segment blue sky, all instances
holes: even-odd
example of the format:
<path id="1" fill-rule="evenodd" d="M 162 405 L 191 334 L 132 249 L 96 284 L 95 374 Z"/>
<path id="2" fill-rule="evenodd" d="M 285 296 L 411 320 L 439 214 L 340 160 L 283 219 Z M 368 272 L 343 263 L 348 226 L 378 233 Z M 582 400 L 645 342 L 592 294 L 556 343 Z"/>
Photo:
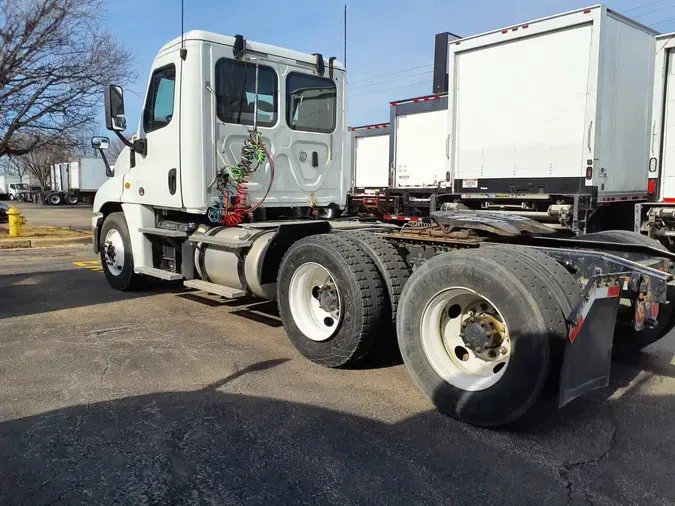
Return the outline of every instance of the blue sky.
<path id="1" fill-rule="evenodd" d="M 348 1 L 348 47 L 347 60 L 349 87 L 349 124 L 356 125 L 389 121 L 389 101 L 431 93 L 434 34 L 447 31 L 466 36 L 512 24 L 589 5 L 592 0 L 366 0 Z M 230 35 L 242 33 L 246 38 L 310 53 L 321 52 L 325 57 L 336 55 L 341 61 L 343 53 L 343 12 L 345 0 L 257 0 L 253 2 L 237 2 L 218 0 L 185 0 L 185 30 L 202 29 Z M 131 131 L 136 128 L 151 64 L 155 54 L 162 45 L 180 34 L 180 0 L 110 0 L 103 21 L 133 53 L 139 80 L 125 94 L 127 115 Z M 604 2 L 607 6 L 664 32 L 675 31 L 675 0 L 616 0 Z M 397 73 L 415 67 L 423 67 L 412 71 Z M 388 78 L 377 77 L 393 73 L 397 74 Z"/>

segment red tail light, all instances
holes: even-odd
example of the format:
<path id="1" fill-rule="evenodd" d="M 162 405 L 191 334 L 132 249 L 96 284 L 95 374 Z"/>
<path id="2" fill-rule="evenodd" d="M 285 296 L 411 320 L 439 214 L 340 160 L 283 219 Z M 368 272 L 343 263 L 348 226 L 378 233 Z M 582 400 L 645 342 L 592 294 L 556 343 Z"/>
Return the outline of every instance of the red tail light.
<path id="1" fill-rule="evenodd" d="M 648 184 L 648 192 L 651 196 L 651 194 L 655 194 L 656 190 L 656 186 L 657 182 L 656 179 L 649 179 Z"/>
<path id="2" fill-rule="evenodd" d="M 451 180 L 451 175 L 450 171 L 447 171 L 445 176 L 446 182 L 450 182 Z"/>
<path id="3" fill-rule="evenodd" d="M 592 180 L 593 174 L 593 168 L 590 166 L 589 165 L 586 169 L 586 180 Z"/>

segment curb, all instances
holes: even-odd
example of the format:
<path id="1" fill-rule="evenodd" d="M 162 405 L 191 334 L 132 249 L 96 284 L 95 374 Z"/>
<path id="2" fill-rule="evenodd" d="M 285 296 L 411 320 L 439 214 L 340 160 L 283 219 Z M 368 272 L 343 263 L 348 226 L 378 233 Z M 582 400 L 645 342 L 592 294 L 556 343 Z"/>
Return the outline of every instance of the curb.
<path id="1" fill-rule="evenodd" d="M 62 246 L 74 244 L 92 244 L 92 236 L 84 236 L 82 237 L 58 238 L 17 239 L 0 241 L 0 250 L 7 249 L 35 248 L 38 247 L 49 247 Z"/>

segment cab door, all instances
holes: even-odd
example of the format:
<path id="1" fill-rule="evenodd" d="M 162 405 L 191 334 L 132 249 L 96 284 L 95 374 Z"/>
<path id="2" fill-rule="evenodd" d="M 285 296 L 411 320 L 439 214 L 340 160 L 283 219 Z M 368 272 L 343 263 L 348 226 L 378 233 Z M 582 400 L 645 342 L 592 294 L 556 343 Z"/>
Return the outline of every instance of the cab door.
<path id="1" fill-rule="evenodd" d="M 180 101 L 178 84 L 181 78 L 181 64 L 177 51 L 156 57 L 153 65 L 154 69 L 150 77 L 143 113 L 136 137 L 146 141 L 146 155 L 131 152 L 130 169 L 126 174 L 124 180 L 124 194 L 123 201 L 160 207 L 177 209 L 182 207 L 179 119 Z"/>
<path id="2" fill-rule="evenodd" d="M 290 145 L 285 152 L 289 170 L 297 184 L 297 196 L 300 205 L 316 205 L 325 206 L 332 203 L 342 205 L 350 180 L 344 177 L 350 170 L 343 170 L 343 154 L 342 145 L 346 129 L 343 123 L 343 114 L 338 109 L 338 94 L 342 92 L 343 84 L 343 73 L 337 72 L 331 77 L 327 71 L 325 76 L 314 75 L 311 70 L 304 67 L 295 68 L 291 67 L 285 76 L 284 85 L 286 116 L 283 120 L 292 132 Z"/>

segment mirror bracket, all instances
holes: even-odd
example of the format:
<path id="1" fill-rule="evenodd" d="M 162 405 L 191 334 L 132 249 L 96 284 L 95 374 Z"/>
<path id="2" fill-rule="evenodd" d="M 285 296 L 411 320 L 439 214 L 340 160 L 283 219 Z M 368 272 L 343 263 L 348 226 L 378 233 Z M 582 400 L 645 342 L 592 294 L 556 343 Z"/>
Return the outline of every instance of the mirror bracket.
<path id="1" fill-rule="evenodd" d="M 147 153 L 147 144 L 146 139 L 135 139 L 134 141 L 130 141 L 123 135 L 119 132 L 115 130 L 115 133 L 125 146 L 129 147 L 131 149 L 135 152 L 140 154 L 144 157 Z"/>

